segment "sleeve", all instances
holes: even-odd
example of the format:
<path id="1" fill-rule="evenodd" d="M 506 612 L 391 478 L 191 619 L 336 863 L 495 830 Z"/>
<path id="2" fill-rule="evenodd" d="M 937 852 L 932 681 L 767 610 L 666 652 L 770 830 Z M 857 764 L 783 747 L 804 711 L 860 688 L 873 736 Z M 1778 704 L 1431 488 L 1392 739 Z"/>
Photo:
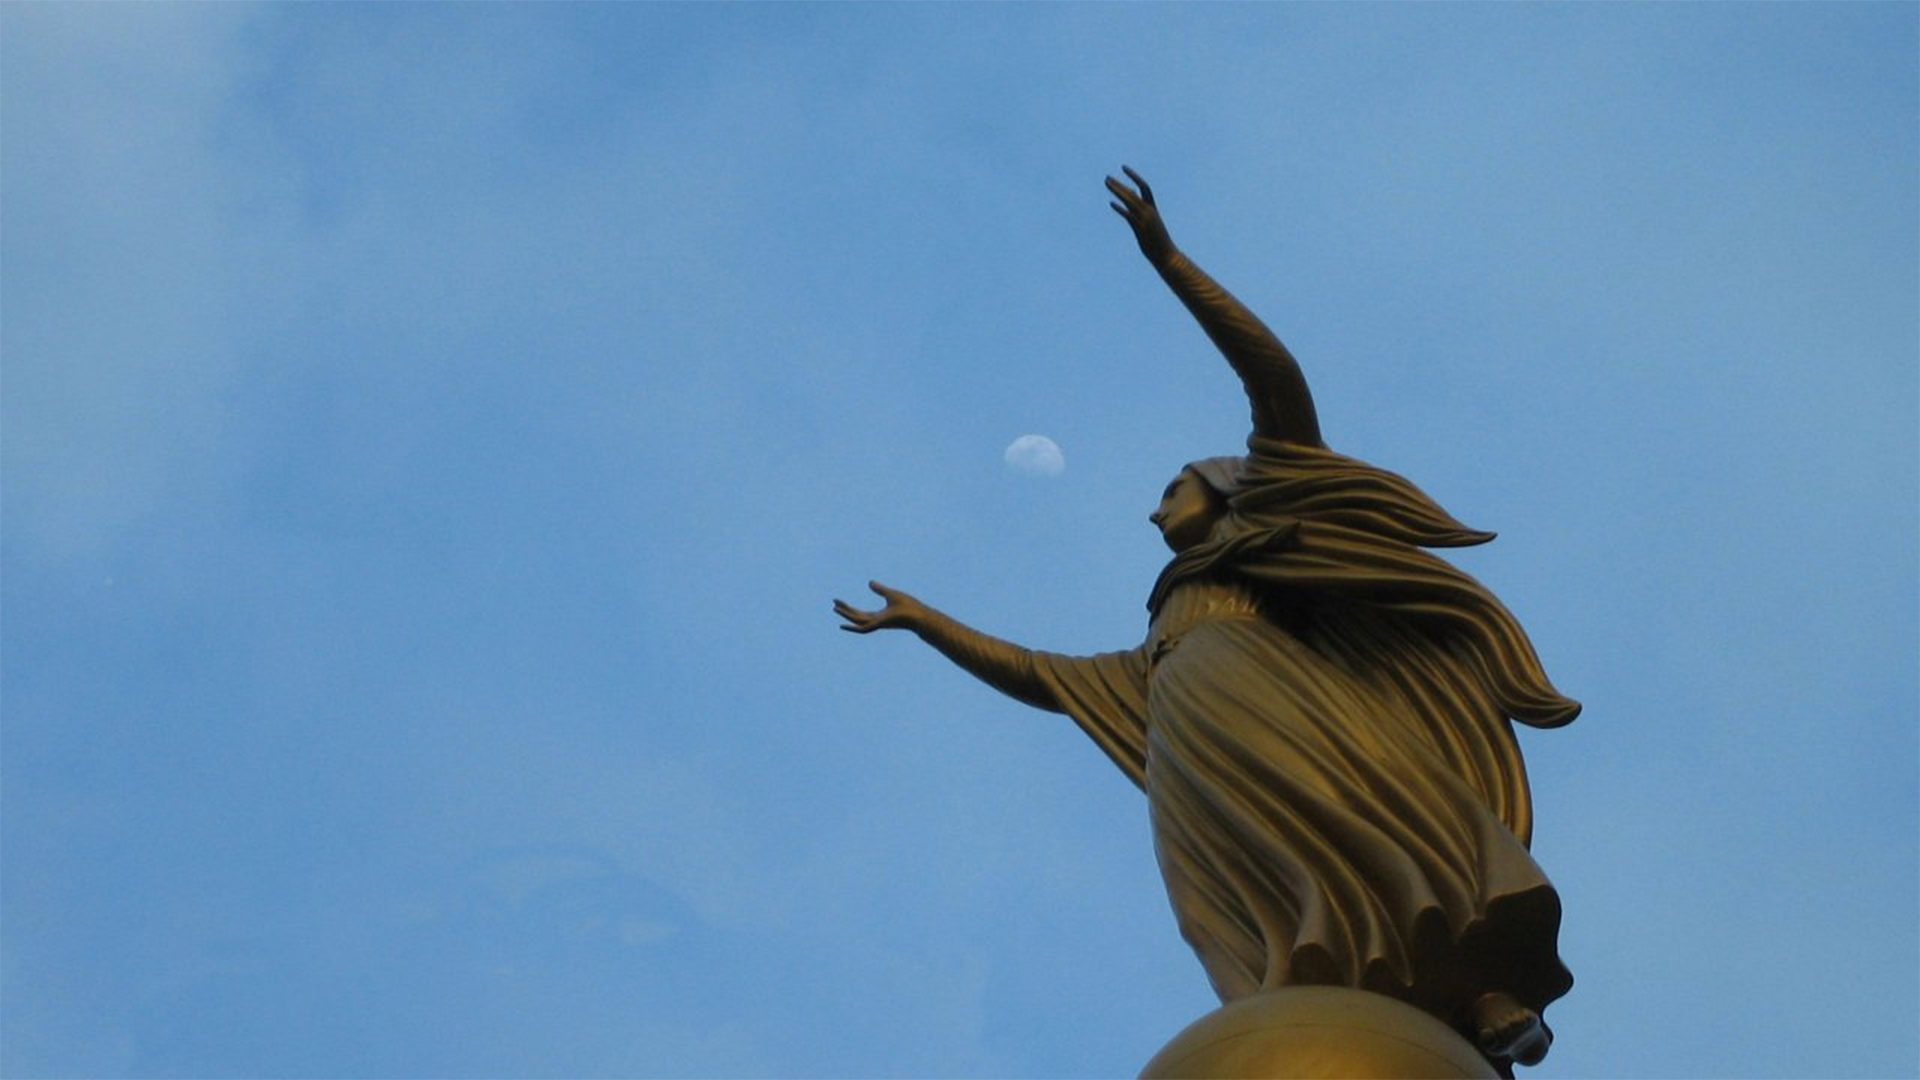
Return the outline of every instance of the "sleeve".
<path id="1" fill-rule="evenodd" d="M 1037 651 L 1033 654 L 1035 673 L 1053 695 L 1059 706 L 1137 786 L 1144 789 L 1145 779 L 1148 671 L 1145 645 L 1133 649 L 1081 657 Z"/>
<path id="2" fill-rule="evenodd" d="M 1240 377 L 1251 406 L 1254 435 L 1309 445 L 1321 445 L 1320 429 L 1311 394 L 1297 361 L 1272 331 L 1242 303 L 1181 252 L 1176 251 L 1157 265 L 1158 272 Z"/>

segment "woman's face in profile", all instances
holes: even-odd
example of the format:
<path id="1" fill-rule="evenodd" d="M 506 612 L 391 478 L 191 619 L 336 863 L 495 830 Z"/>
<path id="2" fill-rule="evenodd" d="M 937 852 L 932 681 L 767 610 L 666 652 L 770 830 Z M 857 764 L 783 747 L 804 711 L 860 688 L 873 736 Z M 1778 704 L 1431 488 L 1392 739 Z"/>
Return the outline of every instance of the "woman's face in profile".
<path id="1" fill-rule="evenodd" d="M 1176 553 L 1187 549 L 1205 540 L 1210 532 L 1219 512 L 1212 494 L 1206 483 L 1191 471 L 1184 470 L 1166 487 L 1159 505 L 1149 518 L 1159 528 L 1168 547 Z"/>

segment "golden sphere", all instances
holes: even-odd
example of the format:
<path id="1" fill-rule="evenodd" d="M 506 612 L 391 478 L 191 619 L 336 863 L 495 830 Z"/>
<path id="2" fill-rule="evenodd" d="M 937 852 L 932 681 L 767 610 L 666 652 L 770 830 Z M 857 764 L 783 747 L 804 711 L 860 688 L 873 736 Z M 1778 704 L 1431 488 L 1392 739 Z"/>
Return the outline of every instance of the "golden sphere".
<path id="1" fill-rule="evenodd" d="M 1490 1063 L 1465 1039 L 1434 1016 L 1383 995 L 1345 988 L 1309 986 L 1278 989 L 1236 1000 L 1190 1024 L 1151 1059 L 1141 1073 L 1142 1080 L 1207 1077 L 1222 1080 L 1411 1080 L 1490 1080 L 1499 1076 Z"/>

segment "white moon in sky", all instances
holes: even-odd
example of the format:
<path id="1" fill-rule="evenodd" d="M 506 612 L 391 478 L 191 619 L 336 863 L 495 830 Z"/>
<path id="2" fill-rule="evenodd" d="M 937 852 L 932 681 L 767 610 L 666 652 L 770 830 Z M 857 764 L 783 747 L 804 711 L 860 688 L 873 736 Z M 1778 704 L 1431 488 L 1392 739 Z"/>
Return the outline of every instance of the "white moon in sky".
<path id="1" fill-rule="evenodd" d="M 1016 438 L 1005 450 L 1004 459 L 1008 467 L 1025 474 L 1035 476 L 1058 476 L 1065 468 L 1064 456 L 1059 446 L 1045 435 L 1029 434 Z"/>

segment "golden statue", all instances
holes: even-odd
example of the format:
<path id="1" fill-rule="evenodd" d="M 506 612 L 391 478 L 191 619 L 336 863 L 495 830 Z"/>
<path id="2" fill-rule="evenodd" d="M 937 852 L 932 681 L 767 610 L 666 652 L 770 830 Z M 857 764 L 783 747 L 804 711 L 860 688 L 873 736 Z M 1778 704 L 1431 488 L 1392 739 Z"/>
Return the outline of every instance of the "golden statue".
<path id="1" fill-rule="evenodd" d="M 1544 728 L 1568 724 L 1581 707 L 1552 687 L 1518 621 L 1482 584 L 1424 549 L 1485 543 L 1493 534 L 1467 529 L 1402 477 L 1327 449 L 1301 368 L 1274 333 L 1175 247 L 1146 182 L 1126 168 L 1129 183 L 1105 181 L 1146 257 L 1238 373 L 1252 406 L 1248 455 L 1192 462 L 1170 482 L 1151 517 L 1174 554 L 1149 593 L 1147 640 L 1133 649 L 1081 657 L 1029 650 L 973 630 L 902 591 L 871 583 L 886 605 L 873 612 L 834 602 L 849 631 L 907 628 L 984 682 L 1028 704 L 1069 715 L 1147 795 L 1156 854 L 1179 927 L 1224 1004 L 1290 987 L 1337 987 L 1383 995 L 1428 1013 L 1468 1039 L 1500 1074 L 1543 1058 L 1552 1039 L 1541 1012 L 1573 982 L 1558 956 L 1559 897 L 1528 852 L 1532 806 L 1511 721 Z"/>

